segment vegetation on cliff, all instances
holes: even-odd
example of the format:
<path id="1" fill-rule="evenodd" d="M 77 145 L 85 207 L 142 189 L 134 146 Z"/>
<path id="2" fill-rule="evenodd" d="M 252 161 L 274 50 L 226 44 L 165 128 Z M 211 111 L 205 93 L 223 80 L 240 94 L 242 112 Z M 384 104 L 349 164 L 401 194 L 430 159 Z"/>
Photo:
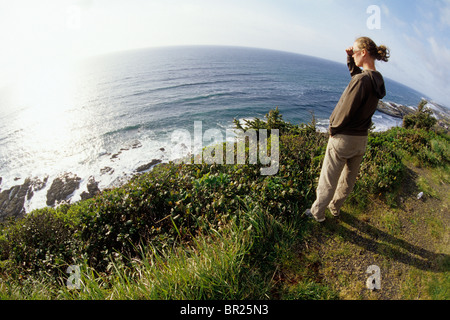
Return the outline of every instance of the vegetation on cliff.
<path id="1" fill-rule="evenodd" d="M 344 297 L 336 287 L 317 276 L 317 265 L 308 260 L 301 259 L 303 245 L 317 230 L 315 223 L 303 217 L 302 213 L 314 201 L 316 183 L 319 175 L 327 141 L 327 134 L 317 132 L 314 120 L 308 124 L 296 125 L 285 122 L 277 109 L 268 112 L 265 120 L 258 119 L 246 122 L 245 129 L 280 129 L 280 154 L 278 175 L 262 176 L 259 171 L 261 164 L 224 165 L 160 163 L 150 172 L 138 176 L 122 187 L 104 191 L 93 198 L 69 205 L 36 210 L 19 220 L 12 219 L 2 224 L 0 231 L 0 298 L 27 299 L 290 299 L 336 299 Z M 450 143 L 448 133 L 416 124 L 403 128 L 394 128 L 386 132 L 370 134 L 368 147 L 354 192 L 348 202 L 348 211 L 355 214 L 373 209 L 373 203 L 378 202 L 390 208 L 399 206 L 410 166 L 431 168 L 441 172 L 443 184 L 449 184 Z M 66 272 L 69 266 L 80 266 L 80 289 L 69 290 L 65 284 L 69 276 Z M 429 121 L 426 115 L 410 121 Z M 448 259 L 444 259 L 445 264 L 448 289 Z M 236 121 L 236 127 L 243 129 L 243 125 Z"/>

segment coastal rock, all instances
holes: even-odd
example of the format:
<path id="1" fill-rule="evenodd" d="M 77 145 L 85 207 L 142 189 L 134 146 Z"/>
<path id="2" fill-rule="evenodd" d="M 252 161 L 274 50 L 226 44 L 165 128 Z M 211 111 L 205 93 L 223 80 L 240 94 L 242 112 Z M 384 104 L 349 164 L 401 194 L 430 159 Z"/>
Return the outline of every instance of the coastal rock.
<path id="1" fill-rule="evenodd" d="M 135 140 L 131 146 L 132 150 L 133 149 L 141 148 L 142 146 L 141 142 L 137 140 L 136 141 Z"/>
<path id="2" fill-rule="evenodd" d="M 119 158 L 123 151 L 128 151 L 131 149 L 137 149 L 142 147 L 142 143 L 138 140 L 136 140 L 121 148 L 120 149 L 117 153 L 111 154 L 113 155 L 109 158 L 112 160 Z"/>
<path id="3" fill-rule="evenodd" d="M 82 200 L 85 200 L 91 198 L 100 193 L 100 190 L 98 186 L 99 182 L 95 181 L 94 177 L 90 177 L 87 186 L 87 191 L 84 191 L 80 196 Z"/>
<path id="4" fill-rule="evenodd" d="M 6 218 L 10 217 L 19 218 L 25 214 L 25 210 L 24 206 L 25 200 L 28 196 L 29 191 L 31 190 L 31 186 L 32 182 L 31 179 L 26 179 L 22 185 L 17 185 L 7 190 L 2 191 L 0 194 L 0 221 L 4 221 Z"/>
<path id="5" fill-rule="evenodd" d="M 140 166 L 134 171 L 138 172 L 142 172 L 148 170 L 155 165 L 158 164 L 162 162 L 162 160 L 158 159 L 153 159 L 152 161 L 146 164 Z"/>
<path id="6" fill-rule="evenodd" d="M 32 182 L 32 186 L 34 191 L 39 191 L 43 189 L 46 185 L 48 180 L 48 176 L 46 176 L 42 181 L 38 178 L 33 179 Z"/>
<path id="7" fill-rule="evenodd" d="M 47 193 L 47 200 L 46 202 L 48 206 L 53 206 L 59 202 L 64 201 L 72 194 L 73 194 L 75 190 L 79 188 L 80 183 L 81 179 L 77 176 L 70 173 L 67 173 L 53 180 L 52 184 L 49 189 Z"/>
<path id="8" fill-rule="evenodd" d="M 391 102 L 385 102 L 380 100 L 378 105 L 377 110 L 393 117 L 403 119 L 407 115 L 411 114 L 417 111 L 417 108 L 405 106 L 405 105 L 398 104 Z M 433 115 L 437 120 L 441 120 L 448 123 L 450 120 L 450 111 L 446 108 L 434 102 L 428 102 L 424 107 L 431 110 Z"/>
<path id="9" fill-rule="evenodd" d="M 123 151 L 127 151 L 131 149 L 137 149 L 142 147 L 142 143 L 140 141 L 136 140 L 134 141 L 128 145 L 124 147 L 123 147 L 119 150 Z"/>
<path id="10" fill-rule="evenodd" d="M 38 179 L 40 178 L 35 178 L 31 180 L 29 191 L 27 195 L 27 200 L 30 200 L 33 196 L 35 191 L 39 191 L 43 189 L 46 185 L 48 180 L 48 176 L 47 176 L 42 180 Z"/>
<path id="11" fill-rule="evenodd" d="M 114 169 L 110 167 L 107 166 L 101 169 L 100 170 L 101 175 L 107 174 L 111 174 L 110 175 L 114 173 Z"/>
<path id="12" fill-rule="evenodd" d="M 443 120 L 447 122 L 447 124 L 450 120 L 450 110 L 447 108 L 435 102 L 428 102 L 425 106 L 425 108 L 429 108 L 438 121 L 441 120 Z"/>
<path id="13" fill-rule="evenodd" d="M 403 105 L 397 104 L 390 102 L 385 102 L 380 100 L 377 107 L 377 110 L 393 117 L 403 119 L 403 117 L 412 113 L 415 111 L 414 109 Z"/>
<path id="14" fill-rule="evenodd" d="M 120 150 L 119 152 L 112 155 L 110 159 L 113 160 L 118 158 L 118 156 L 122 153 Z"/>

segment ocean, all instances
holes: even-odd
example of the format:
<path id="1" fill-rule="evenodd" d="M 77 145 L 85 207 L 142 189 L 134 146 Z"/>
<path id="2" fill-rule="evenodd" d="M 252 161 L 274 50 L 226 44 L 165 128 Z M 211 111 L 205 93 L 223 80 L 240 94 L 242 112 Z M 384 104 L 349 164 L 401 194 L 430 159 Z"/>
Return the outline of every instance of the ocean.
<path id="1" fill-rule="evenodd" d="M 16 83 L 0 88 L 0 192 L 22 184 L 28 178 L 34 179 L 32 194 L 24 199 L 25 212 L 46 206 L 47 194 L 53 180 L 67 172 L 79 177 L 79 187 L 67 198 L 71 201 L 79 200 L 90 179 L 97 181 L 99 189 L 115 186 L 135 172 L 137 168 L 155 160 L 165 162 L 175 159 L 180 156 L 173 147 L 175 142 L 172 135 L 177 130 L 194 131 L 194 121 L 201 121 L 203 130 L 214 128 L 224 131 L 233 127 L 233 119 L 262 117 L 277 106 L 285 120 L 295 124 L 310 122 L 312 111 L 321 130 L 326 130 L 328 119 L 350 78 L 345 62 L 338 63 L 304 55 L 263 49 L 211 46 L 183 46 L 134 50 L 92 57 L 73 65 L 39 66 L 27 71 Z M 415 107 L 424 95 L 385 77 L 388 94 L 383 101 Z M 402 124 L 400 120 L 376 111 L 373 120 L 378 131 Z"/>

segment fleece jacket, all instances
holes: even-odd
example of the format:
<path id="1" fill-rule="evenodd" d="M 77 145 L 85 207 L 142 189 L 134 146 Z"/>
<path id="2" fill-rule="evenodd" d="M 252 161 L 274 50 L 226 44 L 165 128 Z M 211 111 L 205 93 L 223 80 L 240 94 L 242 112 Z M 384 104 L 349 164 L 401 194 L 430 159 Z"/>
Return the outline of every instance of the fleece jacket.
<path id="1" fill-rule="evenodd" d="M 368 135 L 368 131 L 372 123 L 372 117 L 376 110 L 379 100 L 383 98 L 386 94 L 384 79 L 380 72 L 372 70 L 362 70 L 356 66 L 353 57 L 348 56 L 347 63 L 352 79 L 343 93 L 330 118 L 330 122 L 329 131 L 332 136 L 339 134 L 358 136 L 364 136 Z"/>

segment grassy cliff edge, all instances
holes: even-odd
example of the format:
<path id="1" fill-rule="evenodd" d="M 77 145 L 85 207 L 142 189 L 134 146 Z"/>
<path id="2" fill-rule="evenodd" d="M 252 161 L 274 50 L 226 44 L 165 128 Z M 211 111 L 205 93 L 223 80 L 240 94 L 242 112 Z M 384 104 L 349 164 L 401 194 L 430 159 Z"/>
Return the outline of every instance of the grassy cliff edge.
<path id="1" fill-rule="evenodd" d="M 449 133 L 427 127 L 394 128 L 385 132 L 370 134 L 368 147 L 354 192 L 347 202 L 339 219 L 334 219 L 328 214 L 326 224 L 320 225 L 303 217 L 302 212 L 311 205 L 327 142 L 327 135 L 316 131 L 314 120 L 309 124 L 295 125 L 285 122 L 276 108 L 269 112 L 264 121 L 258 119 L 247 122 L 247 129 L 280 129 L 280 154 L 278 175 L 262 176 L 259 169 L 264 165 L 259 163 L 255 165 L 160 164 L 150 172 L 138 176 L 122 187 L 104 191 L 94 198 L 69 205 L 33 211 L 24 218 L 3 223 L 0 229 L 0 297 L 4 299 L 303 299 L 450 299 L 449 223 L 450 139 Z M 375 264 L 381 268 L 382 290 L 372 291 L 365 288 L 367 267 Z M 69 266 L 79 267 L 78 289 L 69 289 L 67 283 L 75 278 L 66 273 Z"/>

